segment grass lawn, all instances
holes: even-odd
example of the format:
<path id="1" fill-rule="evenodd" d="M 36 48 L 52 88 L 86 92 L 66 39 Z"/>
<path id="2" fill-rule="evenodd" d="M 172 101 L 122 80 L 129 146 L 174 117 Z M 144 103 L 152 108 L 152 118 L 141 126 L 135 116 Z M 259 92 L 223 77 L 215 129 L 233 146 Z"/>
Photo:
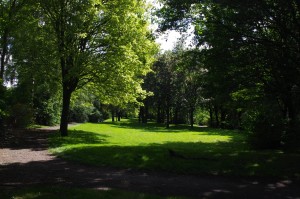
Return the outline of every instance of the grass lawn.
<path id="1" fill-rule="evenodd" d="M 163 126 L 152 123 L 148 124 L 139 124 L 130 120 L 115 123 L 107 122 L 99 124 L 84 124 L 71 128 L 69 137 L 63 139 L 57 134 L 50 138 L 51 144 L 50 148 L 51 152 L 66 159 L 99 166 L 108 166 L 120 168 L 130 168 L 157 171 L 164 171 L 185 174 L 199 174 L 241 176 L 247 176 L 280 177 L 300 179 L 300 153 L 288 153 L 281 151 L 270 150 L 258 151 L 252 149 L 245 143 L 246 137 L 241 132 L 197 127 L 191 130 L 186 126 L 172 126 L 169 130 Z"/>
<path id="2" fill-rule="evenodd" d="M 181 197 L 162 197 L 151 195 L 140 193 L 127 192 L 123 191 L 113 190 L 105 190 L 105 191 L 86 189 L 65 188 L 57 187 L 33 187 L 29 188 L 24 188 L 17 191 L 13 190 L 9 191 L 0 191 L 1 199 L 80 199 L 84 198 L 91 199 L 185 199 Z"/>

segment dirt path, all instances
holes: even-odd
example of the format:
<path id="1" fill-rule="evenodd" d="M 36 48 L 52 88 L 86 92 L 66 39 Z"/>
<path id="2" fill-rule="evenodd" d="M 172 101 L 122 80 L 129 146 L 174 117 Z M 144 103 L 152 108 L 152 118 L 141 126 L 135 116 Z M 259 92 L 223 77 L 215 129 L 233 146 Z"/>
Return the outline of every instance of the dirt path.
<path id="1" fill-rule="evenodd" d="M 50 129 L 45 129 L 34 132 L 23 132 L 16 136 L 16 142 L 6 147 L 0 149 L 0 189 L 7 189 L 16 188 L 34 185 L 56 185 L 70 187 L 81 187 L 107 190 L 113 188 L 132 191 L 151 193 L 164 196 L 185 196 L 193 198 L 282 198 L 293 199 L 300 198 L 300 183 L 287 180 L 263 179 L 246 179 L 230 178 L 214 176 L 201 176 L 181 175 L 153 172 L 144 172 L 126 169 L 101 168 L 69 162 L 53 156 L 47 152 L 47 136 L 54 131 Z"/>

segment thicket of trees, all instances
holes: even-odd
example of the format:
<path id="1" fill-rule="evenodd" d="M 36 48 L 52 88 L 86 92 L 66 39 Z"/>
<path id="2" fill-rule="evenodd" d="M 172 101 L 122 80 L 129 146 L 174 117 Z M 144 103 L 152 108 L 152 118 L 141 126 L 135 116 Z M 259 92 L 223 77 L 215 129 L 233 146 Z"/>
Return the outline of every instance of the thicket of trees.
<path id="1" fill-rule="evenodd" d="M 147 123 L 147 119 L 153 119 L 159 123 L 165 123 L 168 128 L 170 123 L 177 124 L 189 123 L 193 127 L 194 123 L 201 124 L 206 124 L 207 120 L 203 118 L 203 114 L 206 110 L 202 91 L 203 87 L 203 77 L 206 71 L 197 50 L 185 50 L 182 43 L 178 43 L 177 47 L 172 51 L 168 51 L 158 56 L 157 60 L 152 67 L 153 71 L 146 76 L 143 86 L 146 90 L 150 91 L 154 94 L 144 100 L 144 107 L 141 107 L 140 114 L 140 120 Z M 200 113 L 196 115 L 196 111 L 200 111 Z"/>
<path id="2" fill-rule="evenodd" d="M 198 44 L 198 49 L 202 49 L 197 53 L 200 61 L 202 70 L 198 71 L 197 75 L 200 75 L 201 89 L 202 96 L 210 113 L 211 125 L 246 129 L 253 133 L 253 142 L 262 147 L 275 147 L 283 144 L 299 144 L 300 130 L 300 52 L 300 20 L 299 1 L 293 0 L 283 1 L 279 0 L 239 1 L 226 0 L 218 1 L 208 0 L 200 1 L 188 0 L 184 1 L 178 0 L 162 0 L 164 5 L 157 14 L 161 17 L 161 30 L 172 29 L 178 29 L 183 31 L 192 24 L 195 28 L 195 38 Z"/>
<path id="3" fill-rule="evenodd" d="M 74 121 L 98 121 L 108 118 L 108 114 L 119 120 L 122 115 L 130 114 L 139 116 L 141 122 L 146 122 L 150 118 L 169 127 L 170 123 L 178 124 L 182 123 L 195 124 L 204 124 L 220 128 L 243 129 L 250 133 L 253 143 L 260 147 L 277 147 L 283 145 L 299 145 L 300 136 L 300 5 L 298 0 L 255 0 L 251 1 L 217 0 L 159 0 L 164 4 L 157 12 L 161 32 L 172 28 L 182 31 L 195 26 L 195 47 L 187 49 L 180 41 L 173 51 L 168 51 L 157 55 L 157 47 L 152 36 L 147 27 L 147 7 L 144 0 L 114 0 L 110 1 L 96 0 L 1 0 L 0 5 L 0 36 L 1 66 L 0 77 L 1 81 L 0 94 L 0 126 L 7 124 L 23 126 L 31 122 L 50 125 L 60 123 L 60 131 L 63 136 L 67 135 L 67 123 L 70 119 Z M 10 88 L 4 85 L 9 82 L 14 86 Z"/>

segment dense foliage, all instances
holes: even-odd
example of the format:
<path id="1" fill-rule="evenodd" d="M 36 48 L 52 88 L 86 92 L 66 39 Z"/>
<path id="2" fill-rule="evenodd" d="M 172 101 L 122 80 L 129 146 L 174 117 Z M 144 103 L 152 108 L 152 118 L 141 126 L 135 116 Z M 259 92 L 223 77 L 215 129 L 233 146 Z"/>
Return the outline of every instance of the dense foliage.
<path id="1" fill-rule="evenodd" d="M 300 18 L 299 1 L 291 0 L 283 1 L 279 0 L 273 1 L 266 0 L 260 1 L 233 1 L 229 0 L 215 1 L 196 1 L 192 0 L 180 1 L 161 0 L 165 4 L 158 13 L 161 18 L 161 30 L 172 29 L 179 29 L 184 30 L 187 26 L 192 24 L 195 28 L 195 38 L 198 43 L 198 48 L 203 49 L 200 53 L 204 57 L 203 63 L 207 71 L 204 82 L 204 97 L 209 100 L 210 114 L 215 126 L 243 127 L 252 132 L 256 144 L 261 147 L 275 147 L 283 143 L 298 143 L 299 138 L 300 94 L 300 44 L 299 40 L 300 36 L 299 27 Z"/>
<path id="2" fill-rule="evenodd" d="M 148 26 L 147 2 L 141 0 L 106 1 L 102 0 L 48 0 L 1 0 L 0 5 L 0 77 L 1 81 L 0 96 L 0 129 L 7 124 L 20 127 L 33 123 L 50 125 L 60 123 L 61 136 L 67 135 L 67 125 L 69 121 L 83 122 L 87 121 L 98 122 L 108 118 L 108 114 L 117 120 L 126 115 L 136 115 L 138 107 L 140 121 L 145 123 L 150 118 L 169 127 L 171 123 L 187 123 L 192 127 L 197 124 L 221 128 L 242 129 L 248 131 L 251 142 L 259 147 L 270 148 L 282 146 L 299 145 L 300 133 L 300 17 L 299 0 L 256 0 L 252 1 L 212 0 L 159 0 L 162 4 L 157 13 L 160 31 L 175 29 L 184 31 L 193 26 L 195 47 L 187 49 L 180 41 L 172 51 L 164 52 L 153 59 L 158 50 Z"/>
<path id="3" fill-rule="evenodd" d="M 141 88 L 142 78 L 150 69 L 153 58 L 157 51 L 157 47 L 154 42 L 148 27 L 148 17 L 146 13 L 147 4 L 142 0 L 103 1 L 99 0 L 76 1 L 62 0 L 40 1 L 22 0 L 5 0 L 0 2 L 0 14 L 1 74 L 0 78 L 7 84 L 4 92 L 10 92 L 13 99 L 9 99 L 4 103 L 11 104 L 11 110 L 6 110 L 9 120 L 14 122 L 27 120 L 41 124 L 51 125 L 60 122 L 60 131 L 63 136 L 67 135 L 67 125 L 71 108 L 72 114 L 77 111 L 81 112 L 80 106 L 71 107 L 72 96 L 76 90 L 84 88 L 99 100 L 105 104 L 113 103 L 117 106 L 137 102 L 136 98 L 144 98 L 146 92 Z M 96 108 L 87 114 L 92 120 L 96 121 L 100 114 Z M 14 111 L 28 110 L 25 116 Z M 1 106 L 1 119 L 4 111 Z M 82 122 L 88 118 L 81 118 Z"/>

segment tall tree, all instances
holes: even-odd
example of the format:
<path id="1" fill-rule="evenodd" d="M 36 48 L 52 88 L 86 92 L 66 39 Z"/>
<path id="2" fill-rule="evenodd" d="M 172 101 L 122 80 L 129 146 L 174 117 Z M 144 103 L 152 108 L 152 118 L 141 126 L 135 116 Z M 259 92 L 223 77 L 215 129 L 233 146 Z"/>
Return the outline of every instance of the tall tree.
<path id="1" fill-rule="evenodd" d="M 11 56 L 10 48 L 12 36 L 12 32 L 16 30 L 21 21 L 19 17 L 18 19 L 18 14 L 24 5 L 26 1 L 24 0 L 2 0 L 0 3 L 0 79 L 4 80 L 5 70 L 5 68 L 8 63 Z"/>
<path id="2" fill-rule="evenodd" d="M 292 137 L 297 131 L 297 119 L 300 113 L 299 105 L 299 75 L 300 51 L 299 28 L 300 14 L 299 1 L 294 0 L 282 1 L 278 0 L 274 1 L 262 0 L 264 1 L 232 1 L 228 0 L 216 1 L 211 0 L 201 1 L 188 0 L 186 1 L 176 1 L 162 0 L 165 4 L 160 13 L 163 18 L 161 26 L 163 30 L 169 28 L 180 28 L 192 23 L 196 26 L 195 30 L 196 37 L 200 46 L 205 47 L 206 59 L 206 63 L 208 70 L 208 86 L 209 92 L 213 100 L 216 112 L 227 109 L 234 104 L 239 106 L 245 110 L 253 109 L 253 104 L 267 106 L 272 103 L 278 114 L 266 113 L 262 113 L 267 121 L 266 126 L 275 122 L 273 121 L 285 120 L 282 124 L 289 130 L 281 132 L 282 137 L 288 135 Z M 252 103 L 252 105 L 246 107 L 241 103 L 232 102 L 232 95 L 236 94 Z M 273 118 L 274 115 L 278 115 L 277 119 Z M 256 111 L 259 112 L 263 110 L 261 108 Z M 219 113 L 216 113 L 216 118 L 218 118 Z"/>
<path id="3" fill-rule="evenodd" d="M 55 0 L 45 1 L 41 0 L 40 4 L 45 14 L 41 20 L 45 23 L 45 26 L 50 26 L 51 34 L 55 35 L 56 50 L 60 61 L 60 69 L 62 84 L 63 102 L 60 127 L 61 136 L 67 136 L 67 131 L 68 115 L 71 96 L 75 90 L 88 84 L 91 87 L 96 87 L 101 95 L 111 94 L 121 96 L 127 93 L 125 101 L 130 101 L 134 100 L 137 94 L 141 93 L 139 76 L 145 74 L 149 69 L 152 57 L 151 57 L 156 51 L 156 47 L 150 38 L 145 17 L 145 5 L 143 1 L 137 0 L 109 1 L 93 0 L 85 1 L 77 0 L 73 1 L 65 0 Z"/>

